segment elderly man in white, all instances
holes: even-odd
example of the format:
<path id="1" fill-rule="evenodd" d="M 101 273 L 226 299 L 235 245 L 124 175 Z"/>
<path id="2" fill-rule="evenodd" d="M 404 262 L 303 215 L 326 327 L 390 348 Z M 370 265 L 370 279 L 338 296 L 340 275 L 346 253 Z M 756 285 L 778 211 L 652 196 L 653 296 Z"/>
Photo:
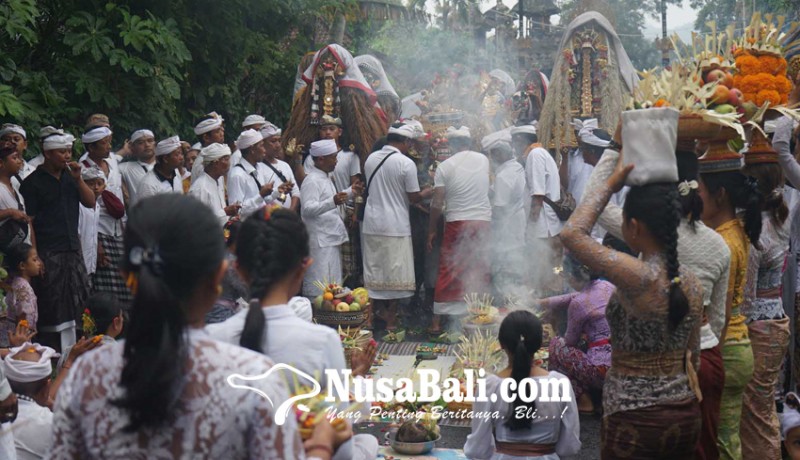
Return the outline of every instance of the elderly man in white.
<path id="1" fill-rule="evenodd" d="M 125 162 L 120 165 L 120 171 L 128 195 L 125 198 L 125 203 L 132 203 L 136 201 L 140 183 L 144 177 L 155 165 L 155 138 L 153 132 L 147 129 L 141 129 L 132 133 L 129 145 L 135 161 Z"/>
<path id="2" fill-rule="evenodd" d="M 267 168 L 262 162 L 265 154 L 262 135 L 256 130 L 250 129 L 241 133 L 236 142 L 238 149 L 242 155 L 240 162 L 231 168 L 228 181 L 228 204 L 241 204 L 242 217 L 250 215 L 263 206 L 271 204 L 280 198 L 283 188 L 275 186 L 275 181 L 267 178 Z"/>
<path id="3" fill-rule="evenodd" d="M 203 148 L 197 162 L 201 163 L 203 168 L 191 186 L 189 194 L 198 199 L 208 206 L 220 220 L 222 226 L 232 217 L 237 215 L 241 207 L 239 203 L 226 206 L 223 186 L 219 179 L 229 171 L 231 150 L 224 144 L 214 143 Z"/>
<path id="4" fill-rule="evenodd" d="M 173 136 L 159 142 L 156 147 L 156 163 L 153 169 L 145 175 L 140 184 L 137 196 L 137 200 L 160 194 L 173 193 L 183 193 L 182 177 L 178 169 L 183 163 L 184 159 L 181 141 L 178 136 Z"/>
<path id="5" fill-rule="evenodd" d="M 307 271 L 303 283 L 303 294 L 308 297 L 315 297 L 322 293 L 313 283 L 318 280 L 323 281 L 342 282 L 342 265 L 340 246 L 348 240 L 348 234 L 343 219 L 344 210 L 342 208 L 346 201 L 361 191 L 357 184 L 338 193 L 329 175 L 335 169 L 339 148 L 333 138 L 312 142 L 310 149 L 310 155 L 315 166 L 306 177 L 301 190 L 301 215 L 309 233 L 310 255 L 314 261 Z"/>
<path id="6" fill-rule="evenodd" d="M 525 161 L 525 170 L 528 196 L 530 196 L 530 207 L 528 212 L 527 239 L 529 255 L 532 260 L 542 260 L 543 254 L 547 254 L 550 261 L 546 264 L 535 264 L 530 274 L 535 285 L 542 286 L 550 281 L 552 267 L 559 264 L 561 249 L 558 237 L 563 225 L 551 205 L 561 199 L 561 185 L 558 166 L 550 153 L 538 143 L 537 130 L 534 123 L 511 128 L 512 141 L 518 153 L 527 154 Z"/>

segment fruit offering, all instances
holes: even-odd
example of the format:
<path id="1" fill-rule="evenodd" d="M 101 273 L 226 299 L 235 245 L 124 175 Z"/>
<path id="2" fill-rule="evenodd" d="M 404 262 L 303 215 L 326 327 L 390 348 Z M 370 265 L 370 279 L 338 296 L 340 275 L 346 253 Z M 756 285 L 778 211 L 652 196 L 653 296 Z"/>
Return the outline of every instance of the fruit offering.
<path id="1" fill-rule="evenodd" d="M 326 393 L 322 392 L 314 397 L 300 400 L 294 406 L 295 414 L 302 440 L 306 440 L 310 438 L 315 425 L 323 420 L 327 415 L 329 408 L 337 404 L 334 402 L 329 402 L 325 401 Z M 295 393 L 291 396 L 306 395 L 312 393 L 312 388 L 298 384 L 295 379 Z M 344 418 L 336 418 L 330 421 L 332 426 L 338 431 L 346 429 L 347 423 Z M 355 405 L 342 412 L 348 412 L 356 407 Z"/>
<path id="2" fill-rule="evenodd" d="M 347 288 L 340 285 L 336 282 L 322 281 L 317 281 L 313 284 L 323 292 L 312 300 L 312 307 L 317 310 L 345 313 L 346 312 L 357 312 L 362 310 L 369 302 L 369 296 L 367 290 L 361 287 L 351 291 Z"/>
<path id="3" fill-rule="evenodd" d="M 787 62 L 782 55 L 780 41 L 780 31 L 783 24 L 782 18 L 777 25 L 771 22 L 771 16 L 767 16 L 764 22 L 759 12 L 752 15 L 751 22 L 735 45 L 733 50 L 737 72 L 734 78 L 734 85 L 741 90 L 743 100 L 759 107 L 768 102 L 772 107 L 788 103 L 788 95 L 792 89 L 792 83 L 787 77 Z"/>

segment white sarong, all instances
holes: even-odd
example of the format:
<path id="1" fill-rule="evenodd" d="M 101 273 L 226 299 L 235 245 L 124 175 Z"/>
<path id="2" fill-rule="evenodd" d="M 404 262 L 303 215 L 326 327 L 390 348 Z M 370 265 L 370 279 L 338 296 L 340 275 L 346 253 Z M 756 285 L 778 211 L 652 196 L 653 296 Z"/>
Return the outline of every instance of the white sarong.
<path id="1" fill-rule="evenodd" d="M 315 280 L 325 283 L 333 282 L 338 283 L 342 283 L 342 269 L 340 249 L 340 245 L 322 248 L 310 246 L 310 257 L 314 260 L 306 272 L 303 282 L 303 295 L 307 297 L 312 298 L 322 294 L 322 291 L 314 285 Z"/>
<path id="2" fill-rule="evenodd" d="M 414 266 L 412 238 L 408 236 L 363 235 L 362 242 L 365 287 L 368 291 L 371 298 L 382 300 L 400 299 L 411 297 L 416 290 L 416 282 Z"/>

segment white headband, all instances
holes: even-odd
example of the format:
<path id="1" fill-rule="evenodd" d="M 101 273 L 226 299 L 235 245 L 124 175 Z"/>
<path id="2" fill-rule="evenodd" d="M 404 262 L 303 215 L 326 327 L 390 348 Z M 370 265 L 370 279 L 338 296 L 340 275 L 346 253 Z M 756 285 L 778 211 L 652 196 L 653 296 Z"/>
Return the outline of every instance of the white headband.
<path id="1" fill-rule="evenodd" d="M 90 144 L 101 140 L 112 135 L 112 131 L 106 127 L 96 127 L 84 133 L 81 137 L 81 142 L 84 144 Z"/>
<path id="2" fill-rule="evenodd" d="M 39 381 L 50 377 L 52 373 L 51 359 L 61 356 L 54 349 L 37 344 L 33 344 L 26 342 L 19 347 L 13 348 L 3 361 L 2 361 L 5 375 L 8 380 L 20 383 L 30 383 Z M 40 358 L 37 362 L 18 360 L 13 358 L 17 354 L 28 350 L 37 352 L 41 354 Z"/>
<path id="3" fill-rule="evenodd" d="M 246 117 L 242 123 L 242 127 L 245 127 L 258 124 L 263 124 L 267 122 L 263 116 L 255 114 L 251 114 Z"/>
<path id="4" fill-rule="evenodd" d="M 231 155 L 230 149 L 227 145 L 216 143 L 214 143 L 202 149 L 200 153 L 203 165 L 207 165 L 215 161 L 225 157 Z"/>
<path id="5" fill-rule="evenodd" d="M 131 144 L 142 138 L 145 137 L 155 138 L 153 132 L 147 129 L 141 129 L 136 131 L 134 131 L 131 135 L 130 140 Z"/>
<path id="6" fill-rule="evenodd" d="M 211 118 L 206 119 L 197 124 L 194 129 L 194 133 L 198 136 L 212 131 L 221 127 L 224 120 L 222 117 L 215 112 L 211 112 L 206 116 L 210 116 Z"/>
<path id="7" fill-rule="evenodd" d="M 260 132 L 263 138 L 266 139 L 270 137 L 277 136 L 282 134 L 282 130 L 273 124 L 267 121 L 265 125 L 261 128 Z"/>
<path id="8" fill-rule="evenodd" d="M 83 180 L 104 179 L 106 178 L 104 172 L 99 168 L 95 166 L 86 168 L 82 168 L 81 172 L 81 176 Z"/>
<path id="9" fill-rule="evenodd" d="M 14 124 L 4 124 L 0 130 L 0 137 L 10 133 L 15 133 L 20 135 L 27 140 L 26 132 L 21 126 Z"/>
<path id="10" fill-rule="evenodd" d="M 413 119 L 409 119 L 404 121 L 406 125 L 412 127 L 414 131 L 414 139 L 419 139 L 424 137 L 427 135 L 421 122 Z"/>
<path id="11" fill-rule="evenodd" d="M 578 136 L 581 142 L 590 145 L 603 148 L 607 148 L 610 144 L 610 141 L 605 141 L 595 136 L 593 131 L 599 128 L 598 120 L 594 118 L 583 120 L 573 119 L 572 125 L 578 132 Z"/>
<path id="12" fill-rule="evenodd" d="M 319 140 L 321 141 L 312 142 L 310 149 L 310 155 L 313 157 L 319 157 L 331 155 L 337 153 L 339 149 L 334 139 Z"/>
<path id="13" fill-rule="evenodd" d="M 453 126 L 449 126 L 446 132 L 446 136 L 448 139 L 463 138 L 470 139 L 471 137 L 470 131 L 467 126 L 463 126 L 457 129 Z"/>
<path id="14" fill-rule="evenodd" d="M 50 135 L 55 134 L 62 134 L 63 136 L 64 132 L 63 129 L 58 129 L 52 126 L 45 126 L 40 129 L 39 133 L 39 137 L 43 139 L 44 138 Z"/>
<path id="15" fill-rule="evenodd" d="M 155 156 L 161 156 L 170 154 L 177 149 L 181 147 L 181 142 L 179 136 L 173 136 L 168 138 L 161 141 L 156 145 Z"/>
<path id="16" fill-rule="evenodd" d="M 263 140 L 264 138 L 260 132 L 253 129 L 249 129 L 242 132 L 236 141 L 236 146 L 239 150 L 243 150 L 249 148 L 254 145 Z"/>
<path id="17" fill-rule="evenodd" d="M 522 134 L 537 135 L 537 126 L 535 121 L 533 124 L 522 125 L 511 128 L 510 132 L 512 136 L 515 135 Z"/>
<path id="18" fill-rule="evenodd" d="M 397 128 L 390 127 L 387 134 L 393 134 L 398 135 L 404 137 L 408 139 L 414 139 L 416 136 L 416 131 L 414 127 L 407 124 L 405 124 Z"/>
<path id="19" fill-rule="evenodd" d="M 54 134 L 46 138 L 43 142 L 43 150 L 45 151 L 61 149 L 71 149 L 75 138 L 70 134 Z"/>

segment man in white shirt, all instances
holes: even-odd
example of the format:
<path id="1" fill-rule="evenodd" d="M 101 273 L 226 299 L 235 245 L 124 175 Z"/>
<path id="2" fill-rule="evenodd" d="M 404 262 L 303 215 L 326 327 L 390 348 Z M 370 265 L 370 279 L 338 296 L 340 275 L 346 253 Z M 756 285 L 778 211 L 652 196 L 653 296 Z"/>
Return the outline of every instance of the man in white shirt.
<path id="1" fill-rule="evenodd" d="M 91 278 L 93 291 L 109 292 L 115 294 L 120 301 L 126 305 L 132 300 L 132 296 L 119 270 L 120 260 L 124 252 L 123 242 L 124 196 L 125 184 L 115 157 L 111 155 L 112 133 L 108 127 L 100 126 L 86 131 L 81 138 L 87 153 L 81 157 L 80 162 L 83 168 L 97 167 L 105 174 L 105 188 L 112 196 L 96 197 L 98 206 L 97 219 L 97 258 L 95 271 Z"/>
<path id="2" fill-rule="evenodd" d="M 144 177 L 155 166 L 155 138 L 153 132 L 147 129 L 141 129 L 132 133 L 130 140 L 130 148 L 135 161 L 122 162 L 120 169 L 123 181 L 127 190 L 127 196 L 125 196 L 125 203 L 134 203 L 137 198 L 137 193 L 140 183 Z"/>
<path id="3" fill-rule="evenodd" d="M 469 150 L 472 145 L 469 129 L 465 127 L 458 129 L 451 127 L 446 131 L 450 150 L 456 153 L 440 164 L 436 171 L 428 235 L 428 249 L 430 250 L 438 232 L 438 225 L 444 209 L 445 225 L 441 246 L 440 261 L 434 300 L 434 316 L 431 332 L 440 331 L 440 315 L 463 315 L 467 313 L 467 307 L 463 299 L 466 293 L 488 293 L 490 281 L 490 266 L 489 245 L 491 234 L 491 206 L 489 198 L 490 182 L 489 159 L 481 153 Z"/>
<path id="4" fill-rule="evenodd" d="M 292 186 L 285 193 L 286 198 L 282 202 L 283 207 L 291 210 L 295 212 L 299 212 L 300 200 L 300 190 L 295 180 L 295 176 L 289 164 L 283 161 L 278 158 L 282 152 L 281 141 L 282 130 L 270 123 L 266 123 L 261 129 L 260 132 L 264 139 L 263 144 L 265 152 L 263 163 L 267 168 L 267 180 Z"/>
<path id="5" fill-rule="evenodd" d="M 280 197 L 283 189 L 275 186 L 275 180 L 267 180 L 266 167 L 261 162 L 264 157 L 263 136 L 257 131 L 250 129 L 241 133 L 236 142 L 237 147 L 242 152 L 242 157 L 239 163 L 231 168 L 228 181 L 228 204 L 241 204 L 241 213 L 243 217 L 248 216 L 264 206 L 272 203 Z"/>
<path id="6" fill-rule="evenodd" d="M 235 204 L 226 206 L 223 185 L 219 179 L 227 173 L 230 167 L 230 160 L 231 152 L 229 146 L 222 144 L 214 143 L 201 150 L 200 157 L 195 161 L 203 164 L 203 169 L 191 185 L 189 194 L 198 199 L 209 207 L 220 220 L 220 225 L 224 225 L 231 217 L 238 215 L 241 205 Z"/>
<path id="7" fill-rule="evenodd" d="M 140 184 L 137 200 L 160 194 L 171 193 L 176 193 L 183 194 L 183 189 L 182 178 L 179 172 L 178 168 L 182 166 L 184 160 L 182 143 L 179 136 L 173 136 L 159 142 L 156 146 L 155 156 L 156 162 L 154 168 L 145 175 Z"/>
<path id="8" fill-rule="evenodd" d="M 535 285 L 543 286 L 552 276 L 552 268 L 560 264 L 561 252 L 558 236 L 563 225 L 548 201 L 555 203 L 561 199 L 561 190 L 558 166 L 550 153 L 537 142 L 536 126 L 532 125 L 524 125 L 511 129 L 512 141 L 518 152 L 528 151 L 525 166 L 527 194 L 531 197 L 526 235 L 530 260 L 550 260 L 544 264 L 538 263 L 531 267 L 530 275 Z"/>
<path id="9" fill-rule="evenodd" d="M 309 172 L 301 188 L 301 215 L 309 233 L 310 255 L 314 261 L 306 273 L 303 283 L 303 295 L 312 298 L 322 293 L 313 283 L 316 281 L 342 282 L 342 263 L 340 249 L 342 244 L 348 241 L 348 234 L 342 217 L 343 213 L 342 207 L 360 188 L 357 184 L 339 193 L 329 175 L 336 166 L 339 148 L 334 140 L 326 139 L 311 143 L 310 154 L 316 167 Z"/>
<path id="10" fill-rule="evenodd" d="M 250 114 L 242 121 L 242 132 L 249 130 L 260 131 L 267 123 L 266 119 L 262 116 L 255 114 Z M 231 154 L 231 170 L 229 173 L 228 180 L 230 180 L 230 175 L 234 170 L 235 166 L 241 161 L 242 153 L 237 144 L 237 149 Z"/>
<path id="11" fill-rule="evenodd" d="M 331 172 L 333 181 L 337 192 L 343 192 L 355 184 L 361 171 L 361 165 L 360 158 L 346 146 L 338 145 L 343 132 L 341 119 L 332 117 L 325 114 L 320 120 L 319 135 L 320 140 L 334 140 L 340 150 L 337 156 L 336 168 Z M 348 230 L 348 241 L 342 245 L 342 266 L 344 280 L 350 280 L 349 284 L 362 285 L 361 278 L 362 265 L 359 257 L 360 241 L 359 229 L 355 217 L 354 204 L 351 197 L 344 205 L 344 212 L 343 219 Z M 306 159 L 304 167 L 307 174 L 316 167 L 310 155 Z"/>
<path id="12" fill-rule="evenodd" d="M 397 300 L 412 297 L 416 290 L 416 284 L 409 212 L 409 204 L 418 202 L 432 194 L 432 188 L 420 193 L 416 165 L 406 155 L 416 134 L 414 128 L 406 125 L 389 128 L 386 146 L 370 155 L 365 164 L 365 173 L 370 185 L 365 205 L 364 219 L 362 224 L 364 284 L 373 302 L 373 311 L 385 320 L 387 331 L 392 332 L 397 328 Z"/>
<path id="13" fill-rule="evenodd" d="M 200 119 L 194 129 L 194 132 L 200 142 L 201 148 L 206 147 L 214 143 L 225 144 L 225 137 L 224 120 L 220 115 L 215 112 L 210 112 Z M 199 178 L 203 169 L 202 162 L 195 162 L 191 170 L 192 178 L 192 182 Z M 231 158 L 231 161 L 235 159 L 238 163 L 238 159 Z M 233 166 L 235 163 L 231 163 Z"/>
<path id="14" fill-rule="evenodd" d="M 525 235 L 527 223 L 526 211 L 527 207 L 525 169 L 516 159 L 511 145 L 505 140 L 497 140 L 484 146 L 494 167 L 495 177 L 492 192 L 492 265 L 493 281 L 496 292 L 510 294 L 523 284 L 525 270 Z"/>

